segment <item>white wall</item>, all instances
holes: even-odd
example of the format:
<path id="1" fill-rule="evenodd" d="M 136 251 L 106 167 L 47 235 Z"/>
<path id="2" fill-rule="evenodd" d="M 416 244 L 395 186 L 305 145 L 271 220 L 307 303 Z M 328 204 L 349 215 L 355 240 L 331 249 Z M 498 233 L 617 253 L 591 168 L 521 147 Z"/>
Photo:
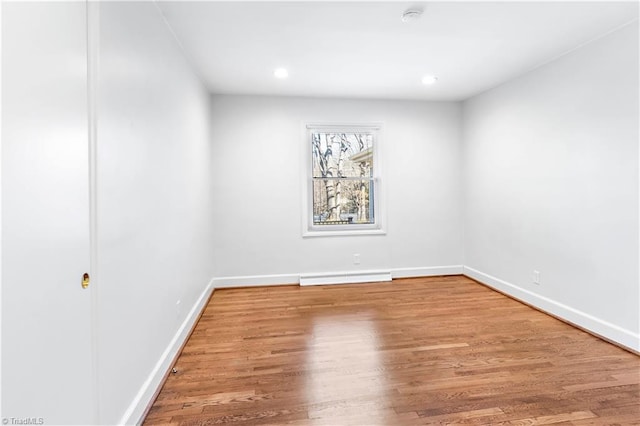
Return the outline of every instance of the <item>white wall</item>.
<path id="1" fill-rule="evenodd" d="M 502 86 L 464 102 L 464 152 L 465 220 L 465 263 L 471 275 L 603 335 L 639 350 L 638 197 L 638 27 L 635 23 Z M 534 269 L 541 273 L 541 285 L 531 283 Z"/>
<path id="2" fill-rule="evenodd" d="M 460 104 L 416 102 L 213 95 L 212 99 L 211 122 L 213 196 L 215 208 L 212 217 L 215 227 L 213 259 L 216 277 L 253 276 L 380 269 L 413 268 L 460 265 L 462 256 L 460 170 Z M 383 123 L 380 146 L 383 156 L 383 183 L 386 187 L 386 235 L 302 238 L 302 198 L 301 157 L 305 142 L 304 122 Z M 361 254 L 361 265 L 353 265 L 353 253 Z"/>
<path id="3" fill-rule="evenodd" d="M 213 276 L 211 266 L 211 235 L 208 116 L 209 95 L 192 71 L 155 5 L 150 2 L 105 2 L 100 5 L 100 43 L 99 47 L 97 148 L 99 315 L 98 329 L 100 421 L 107 424 L 136 420 L 168 365 L 160 359 Z"/>

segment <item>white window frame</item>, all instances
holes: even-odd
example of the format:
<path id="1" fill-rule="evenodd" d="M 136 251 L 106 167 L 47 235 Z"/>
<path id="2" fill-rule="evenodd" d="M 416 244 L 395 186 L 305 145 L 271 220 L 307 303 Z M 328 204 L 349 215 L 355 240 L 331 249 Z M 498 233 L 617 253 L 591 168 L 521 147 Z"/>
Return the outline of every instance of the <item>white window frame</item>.
<path id="1" fill-rule="evenodd" d="M 302 237 L 352 236 L 359 235 L 382 235 L 386 234 L 383 209 L 385 205 L 385 199 L 384 186 L 382 180 L 382 157 L 381 153 L 382 123 L 366 123 L 362 124 L 346 123 L 304 123 L 304 139 L 301 164 L 303 184 L 302 231 Z M 343 133 L 354 133 L 366 131 L 373 131 L 373 145 L 374 219 L 374 224 L 315 225 L 313 221 L 313 189 L 312 166 L 312 150 L 311 137 L 312 133 L 317 131 Z"/>

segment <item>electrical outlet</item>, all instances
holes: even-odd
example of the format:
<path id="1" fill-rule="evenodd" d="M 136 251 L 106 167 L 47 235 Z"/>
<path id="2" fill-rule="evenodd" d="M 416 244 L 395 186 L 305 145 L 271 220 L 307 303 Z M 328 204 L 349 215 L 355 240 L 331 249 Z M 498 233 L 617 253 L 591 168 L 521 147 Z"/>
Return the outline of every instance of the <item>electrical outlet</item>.
<path id="1" fill-rule="evenodd" d="M 353 257 L 353 264 L 356 265 L 360 264 L 360 254 L 354 254 Z"/>
<path id="2" fill-rule="evenodd" d="M 534 270 L 533 273 L 533 283 L 537 285 L 540 285 L 540 272 L 536 270 Z"/>

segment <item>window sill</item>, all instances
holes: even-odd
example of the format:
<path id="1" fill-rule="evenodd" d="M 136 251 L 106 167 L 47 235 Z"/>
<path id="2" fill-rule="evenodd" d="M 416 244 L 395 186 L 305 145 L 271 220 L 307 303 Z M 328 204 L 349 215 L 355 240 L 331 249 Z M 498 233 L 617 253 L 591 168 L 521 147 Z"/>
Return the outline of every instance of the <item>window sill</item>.
<path id="1" fill-rule="evenodd" d="M 303 238 L 328 237 L 345 236 L 375 235 L 386 235 L 386 231 L 383 229 L 362 229 L 358 230 L 308 230 L 302 233 Z"/>

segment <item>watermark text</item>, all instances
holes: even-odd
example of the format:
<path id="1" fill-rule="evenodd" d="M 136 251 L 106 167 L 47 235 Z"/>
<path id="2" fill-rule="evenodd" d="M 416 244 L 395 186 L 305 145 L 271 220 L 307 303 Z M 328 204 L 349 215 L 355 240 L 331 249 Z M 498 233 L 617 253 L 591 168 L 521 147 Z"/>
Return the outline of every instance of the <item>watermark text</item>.
<path id="1" fill-rule="evenodd" d="M 40 417 L 7 417 L 2 419 L 2 425 L 45 425 L 44 418 Z"/>

